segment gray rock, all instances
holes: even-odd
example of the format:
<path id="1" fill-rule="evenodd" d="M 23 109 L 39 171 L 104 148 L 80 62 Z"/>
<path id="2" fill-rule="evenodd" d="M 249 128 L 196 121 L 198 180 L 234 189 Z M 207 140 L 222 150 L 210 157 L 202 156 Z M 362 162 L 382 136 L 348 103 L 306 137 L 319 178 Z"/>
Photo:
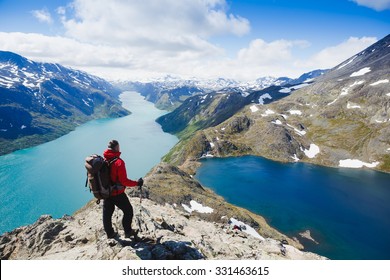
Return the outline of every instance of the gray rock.
<path id="1" fill-rule="evenodd" d="M 270 239 L 261 242 L 257 239 L 244 233 L 233 236 L 226 232 L 227 223 L 210 222 L 193 215 L 186 217 L 181 210 L 170 205 L 160 205 L 148 199 L 144 199 L 141 206 L 138 198 L 129 198 L 138 216 L 139 224 L 132 227 L 137 228 L 140 224 L 142 229 L 138 235 L 138 239 L 125 239 L 121 225 L 121 211 L 113 215 L 119 216 L 114 221 L 114 228 L 118 229 L 119 235 L 116 239 L 106 239 L 101 220 L 101 208 L 92 201 L 73 215 L 71 219 L 53 219 L 48 216 L 42 216 L 34 224 L 16 229 L 0 236 L 0 256 L 1 260 L 12 259 L 58 259 L 62 260 L 71 259 L 141 259 L 148 260 L 153 259 L 166 260 L 175 259 L 179 260 L 216 259 L 289 259 L 325 259 L 322 257 L 311 253 L 303 252 L 286 244 L 287 256 L 281 255 L 278 241 Z M 164 222 L 170 226 L 163 226 Z"/>

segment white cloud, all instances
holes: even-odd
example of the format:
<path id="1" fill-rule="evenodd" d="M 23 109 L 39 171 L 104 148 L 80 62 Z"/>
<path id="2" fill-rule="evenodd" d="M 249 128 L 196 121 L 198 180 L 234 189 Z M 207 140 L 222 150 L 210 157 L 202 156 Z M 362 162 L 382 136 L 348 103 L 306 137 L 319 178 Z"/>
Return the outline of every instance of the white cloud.
<path id="1" fill-rule="evenodd" d="M 51 24 L 53 21 L 53 20 L 50 13 L 47 9 L 44 9 L 40 10 L 35 10 L 31 11 L 32 15 L 36 18 L 37 18 L 39 22 Z"/>
<path id="2" fill-rule="evenodd" d="M 261 39 L 256 39 L 249 43 L 249 46 L 238 51 L 236 59 L 226 59 L 207 66 L 208 72 L 216 71 L 215 76 L 217 72 L 230 74 L 232 78 L 237 78 L 245 80 L 255 79 L 262 76 L 273 76 L 277 77 L 282 76 L 296 77 L 306 72 L 316 69 L 323 69 L 332 68 L 357 53 L 363 50 L 377 41 L 377 38 L 367 37 L 358 38 L 352 37 L 337 45 L 326 47 L 310 57 L 305 59 L 299 58 L 295 55 L 295 49 L 309 48 L 310 42 L 302 40 L 296 40 L 292 41 L 284 40 L 278 40 L 267 42 Z"/>
<path id="3" fill-rule="evenodd" d="M 54 62 L 66 65 L 89 66 L 106 66 L 121 67 L 131 65 L 132 57 L 128 50 L 109 46 L 97 45 L 93 45 L 79 42 L 73 39 L 62 37 L 51 37 L 40 34 L 28 33 L 10 33 L 0 32 L 0 49 L 9 50 L 15 52 L 37 61 Z"/>
<path id="4" fill-rule="evenodd" d="M 304 41 L 296 41 L 278 40 L 268 43 L 260 39 L 256 39 L 251 42 L 248 48 L 244 48 L 239 51 L 238 56 L 238 60 L 246 63 L 261 64 L 269 64 L 282 61 L 287 61 L 292 58 L 291 49 L 295 46 L 304 46 L 308 43 Z"/>
<path id="5" fill-rule="evenodd" d="M 153 0 L 133 1 L 131 3 L 119 0 L 75 0 L 72 6 L 72 11 L 68 6 L 67 11 L 73 13 L 71 17 L 64 14 L 62 21 L 66 30 L 66 35 L 79 40 L 97 43 L 126 45 L 130 44 L 139 47 L 164 51 L 179 51 L 191 49 L 198 50 L 205 46 L 207 38 L 214 35 L 225 34 L 243 35 L 249 32 L 250 26 L 247 19 L 227 13 L 227 5 L 225 0 L 161 0 L 157 1 Z"/>
<path id="6" fill-rule="evenodd" d="M 390 0 L 349 0 L 356 3 L 361 6 L 365 6 L 366 7 L 371 8 L 377 11 L 382 11 L 388 9 L 390 9 Z"/>
<path id="7" fill-rule="evenodd" d="M 373 37 L 361 37 L 363 38 L 350 37 L 349 39 L 335 46 L 331 46 L 324 49 L 319 52 L 308 59 L 304 61 L 301 60 L 296 62 L 296 66 L 299 67 L 317 69 L 333 68 L 340 63 L 346 60 L 355 54 L 363 50 L 377 41 L 377 39 Z"/>
<path id="8" fill-rule="evenodd" d="M 11 33 L 0 32 L 0 49 L 12 51 L 37 61 L 54 62 L 86 71 L 110 80 L 121 79 L 139 79 L 157 77 L 168 74 L 176 74 L 186 77 L 212 78 L 221 77 L 232 78 L 242 80 L 253 80 L 262 76 L 286 76 L 295 77 L 303 73 L 314 69 L 335 67 L 341 61 L 350 57 L 377 40 L 373 38 L 352 38 L 339 45 L 327 48 L 305 61 L 299 60 L 294 55 L 294 48 L 306 47 L 309 42 L 280 40 L 269 42 L 259 39 L 254 40 L 245 48 L 240 49 L 235 58 L 229 58 L 224 55 L 224 51 L 205 40 L 201 41 L 193 39 L 192 46 L 181 50 L 155 49 L 151 46 L 144 48 L 138 45 L 95 44 L 84 42 L 71 38 L 59 37 L 52 37 L 39 34 Z"/>
<path id="9" fill-rule="evenodd" d="M 76 0 L 66 7 L 59 7 L 56 11 L 63 25 L 65 32 L 63 36 L 47 36 L 39 34 L 11 33 L 0 32 L 0 49 L 12 51 L 37 61 L 54 62 L 89 72 L 107 79 L 139 79 L 162 76 L 168 74 L 176 74 L 185 77 L 213 78 L 222 77 L 244 80 L 252 80 L 264 76 L 283 76 L 296 77 L 307 71 L 320 68 L 331 68 L 375 42 L 377 38 L 351 38 L 339 45 L 326 48 L 310 58 L 303 60 L 296 57 L 295 50 L 309 47 L 311 42 L 300 40 L 276 40 L 268 42 L 259 38 L 253 40 L 239 50 L 234 57 L 227 57 L 225 48 L 211 43 L 215 36 L 223 35 L 240 36 L 249 32 L 250 25 L 248 20 L 237 15 L 228 14 L 229 8 L 226 0 L 145 0 L 141 1 L 105 0 Z M 52 20 L 48 12 L 45 20 Z M 42 9 L 40 15 L 45 15 Z"/>
<path id="10" fill-rule="evenodd" d="M 296 76 L 302 74 L 301 69 L 290 69 L 295 59 L 293 53 L 294 48 L 300 48 L 308 46 L 309 43 L 305 41 L 298 41 L 278 40 L 267 42 L 261 39 L 255 39 L 250 42 L 247 47 L 240 49 L 234 58 L 229 58 L 220 54 L 201 63 L 193 65 L 191 69 L 191 73 L 202 76 L 207 75 L 207 77 L 223 77 L 249 81 L 264 76 L 276 76 L 291 75 Z"/>

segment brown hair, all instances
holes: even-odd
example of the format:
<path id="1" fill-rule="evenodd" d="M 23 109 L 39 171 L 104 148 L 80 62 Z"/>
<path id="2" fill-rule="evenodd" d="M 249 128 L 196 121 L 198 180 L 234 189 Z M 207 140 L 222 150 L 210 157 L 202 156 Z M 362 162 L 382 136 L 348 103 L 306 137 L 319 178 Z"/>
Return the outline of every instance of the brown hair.
<path id="1" fill-rule="evenodd" d="M 120 143 L 116 140 L 111 140 L 108 144 L 108 149 L 113 150 L 117 149 L 116 148 L 119 144 Z"/>

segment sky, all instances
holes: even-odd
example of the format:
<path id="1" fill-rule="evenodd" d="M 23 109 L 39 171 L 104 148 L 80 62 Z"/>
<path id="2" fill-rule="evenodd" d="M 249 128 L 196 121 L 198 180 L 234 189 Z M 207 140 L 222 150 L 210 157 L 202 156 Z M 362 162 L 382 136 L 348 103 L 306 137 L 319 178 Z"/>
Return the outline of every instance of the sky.
<path id="1" fill-rule="evenodd" d="M 185 78 L 212 79 L 221 77 L 243 81 L 250 81 L 266 76 L 295 78 L 308 71 L 332 68 L 384 37 L 390 33 L 390 0 L 209 0 L 5 0 L 0 0 L 0 50 L 14 52 L 35 61 L 57 63 L 93 74 L 111 81 L 120 80 L 143 80 L 159 78 L 169 75 Z"/>

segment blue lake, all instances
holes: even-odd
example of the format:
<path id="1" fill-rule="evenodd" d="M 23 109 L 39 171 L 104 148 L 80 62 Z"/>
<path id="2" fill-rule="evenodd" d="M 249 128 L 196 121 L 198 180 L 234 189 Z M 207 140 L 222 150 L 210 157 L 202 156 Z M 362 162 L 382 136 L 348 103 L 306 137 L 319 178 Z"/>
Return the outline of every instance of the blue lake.
<path id="1" fill-rule="evenodd" d="M 284 164 L 253 156 L 234 158 L 214 158 L 202 160 L 202 165 L 198 170 L 196 177 L 203 185 L 212 189 L 231 203 L 245 208 L 266 218 L 270 225 L 289 236 L 298 238 L 307 250 L 320 254 L 332 259 L 390 259 L 390 174 L 361 169 L 329 168 L 301 163 Z M 312 236 L 319 244 L 300 237 L 299 233 L 309 229 Z"/>
<path id="2" fill-rule="evenodd" d="M 125 160 L 129 178 L 134 180 L 145 175 L 151 168 L 160 162 L 161 157 L 167 153 L 178 141 L 176 137 L 163 132 L 160 126 L 154 120 L 166 112 L 156 109 L 152 103 L 145 101 L 143 97 L 134 92 L 127 92 L 120 95 L 123 106 L 131 111 L 131 115 L 122 118 L 112 119 L 103 119 L 92 121 L 78 127 L 75 131 L 55 140 L 35 147 L 18 151 L 0 157 L 0 234 L 20 226 L 33 223 L 43 214 L 49 214 L 56 218 L 72 213 L 84 205 L 93 198 L 91 193 L 85 188 L 86 172 L 84 165 L 85 157 L 93 153 L 102 154 L 110 139 L 117 139 L 121 145 L 122 158 Z"/>

